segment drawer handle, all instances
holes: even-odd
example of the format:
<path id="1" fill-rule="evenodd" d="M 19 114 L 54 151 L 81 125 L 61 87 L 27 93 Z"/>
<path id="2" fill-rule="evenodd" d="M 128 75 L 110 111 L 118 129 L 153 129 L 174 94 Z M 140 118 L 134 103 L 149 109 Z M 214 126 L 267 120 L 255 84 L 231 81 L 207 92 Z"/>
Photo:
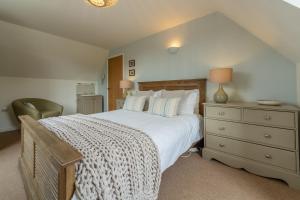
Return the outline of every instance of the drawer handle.
<path id="1" fill-rule="evenodd" d="M 265 134 L 264 137 L 268 139 L 272 138 L 271 137 L 271 135 L 267 134 Z"/>
<path id="2" fill-rule="evenodd" d="M 267 121 L 273 120 L 272 119 L 272 117 L 268 115 L 267 115 L 263 118 Z"/>
<path id="3" fill-rule="evenodd" d="M 219 129 L 218 127 L 219 131 L 223 131 L 227 128 L 223 127 L 219 127 Z"/>
<path id="4" fill-rule="evenodd" d="M 223 144 L 219 144 L 219 148 L 220 146 L 222 148 L 226 146 Z"/>
<path id="5" fill-rule="evenodd" d="M 225 114 L 225 112 L 219 112 L 218 115 L 220 116 L 224 116 Z"/>
<path id="6" fill-rule="evenodd" d="M 265 158 L 270 159 L 272 159 L 272 156 L 270 154 L 266 154 L 265 157 Z"/>

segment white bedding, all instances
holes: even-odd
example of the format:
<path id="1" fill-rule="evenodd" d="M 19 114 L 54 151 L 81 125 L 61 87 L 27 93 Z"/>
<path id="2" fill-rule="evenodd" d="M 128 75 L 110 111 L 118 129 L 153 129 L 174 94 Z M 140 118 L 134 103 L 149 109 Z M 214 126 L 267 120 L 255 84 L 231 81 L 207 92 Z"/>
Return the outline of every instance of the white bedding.
<path id="1" fill-rule="evenodd" d="M 198 141 L 203 137 L 202 132 L 202 117 L 198 115 L 183 115 L 171 118 L 168 118 L 150 114 L 146 112 L 135 112 L 123 110 L 116 110 L 116 111 L 94 114 L 92 116 L 113 121 L 122 124 L 129 126 L 133 128 L 141 130 L 152 138 L 153 142 L 156 144 L 159 151 L 161 172 L 165 171 L 169 167 L 174 164 L 181 154 L 187 151 L 192 144 Z"/>

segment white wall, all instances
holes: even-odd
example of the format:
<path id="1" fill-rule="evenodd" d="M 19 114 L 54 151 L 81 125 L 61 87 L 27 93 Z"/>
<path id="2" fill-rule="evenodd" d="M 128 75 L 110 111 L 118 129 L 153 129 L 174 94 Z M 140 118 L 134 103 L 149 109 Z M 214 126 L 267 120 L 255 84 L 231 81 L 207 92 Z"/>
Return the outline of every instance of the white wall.
<path id="1" fill-rule="evenodd" d="M 87 44 L 49 34 L 6 22 L 0 21 L 0 132 L 12 130 L 17 128 L 14 118 L 11 112 L 2 111 L 2 109 L 9 106 L 12 101 L 18 98 L 31 97 L 46 98 L 62 104 L 65 108 L 65 114 L 71 114 L 76 112 L 75 86 L 79 82 L 93 82 L 98 86 L 100 82 L 101 73 L 105 65 L 108 53 L 108 50 Z"/>
<path id="2" fill-rule="evenodd" d="M 297 66 L 297 71 L 296 75 L 297 77 L 296 76 L 297 80 L 297 103 L 299 107 L 300 105 L 300 63 L 298 63 Z"/>
<path id="3" fill-rule="evenodd" d="M 296 81 L 296 65 L 263 42 L 220 13 L 215 13 L 207 16 L 151 36 L 121 48 L 111 51 L 110 55 L 121 53 L 125 53 L 126 75 L 128 75 L 128 60 L 132 59 L 136 59 L 136 76 L 132 78 L 137 82 L 142 81 L 167 80 L 178 79 L 206 78 L 211 67 L 217 67 L 232 66 L 234 69 L 234 81 L 225 88 L 230 95 L 230 100 L 245 101 L 253 101 L 259 99 L 275 99 L 294 104 L 297 102 Z M 172 55 L 167 52 L 167 46 L 174 41 L 180 42 L 182 46 L 176 55 Z M 213 95 L 217 88 L 217 84 L 208 83 L 208 99 L 211 100 Z M 105 94 L 105 86 L 103 86 L 102 93 Z"/>

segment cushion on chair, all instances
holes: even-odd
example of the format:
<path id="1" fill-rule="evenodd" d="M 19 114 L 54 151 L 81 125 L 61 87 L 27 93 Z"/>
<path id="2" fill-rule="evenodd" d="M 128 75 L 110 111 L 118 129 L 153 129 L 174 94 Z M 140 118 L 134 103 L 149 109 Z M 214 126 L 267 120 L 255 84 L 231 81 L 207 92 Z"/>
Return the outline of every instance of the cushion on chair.
<path id="1" fill-rule="evenodd" d="M 18 99 L 12 102 L 12 106 L 16 117 L 19 121 L 18 117 L 22 115 L 28 115 L 32 117 L 33 119 L 38 120 L 42 118 L 53 117 L 62 115 L 63 111 L 63 106 L 60 105 L 54 102 L 48 100 L 35 98 L 24 98 L 22 99 Z"/>
<path id="2" fill-rule="evenodd" d="M 33 109 L 37 110 L 36 107 L 31 103 L 27 102 L 23 104 L 25 104 L 25 105 Z"/>
<path id="3" fill-rule="evenodd" d="M 62 115 L 60 113 L 60 112 L 61 111 L 40 111 L 42 118 L 54 117 Z"/>

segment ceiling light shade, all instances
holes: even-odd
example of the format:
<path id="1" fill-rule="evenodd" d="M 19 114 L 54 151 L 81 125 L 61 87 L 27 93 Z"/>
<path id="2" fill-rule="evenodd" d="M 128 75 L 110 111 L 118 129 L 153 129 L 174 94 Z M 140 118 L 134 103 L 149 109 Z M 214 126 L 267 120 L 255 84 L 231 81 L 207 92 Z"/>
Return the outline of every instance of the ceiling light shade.
<path id="1" fill-rule="evenodd" d="M 110 7 L 115 5 L 118 1 L 119 0 L 86 0 L 92 5 L 98 7 Z"/>

